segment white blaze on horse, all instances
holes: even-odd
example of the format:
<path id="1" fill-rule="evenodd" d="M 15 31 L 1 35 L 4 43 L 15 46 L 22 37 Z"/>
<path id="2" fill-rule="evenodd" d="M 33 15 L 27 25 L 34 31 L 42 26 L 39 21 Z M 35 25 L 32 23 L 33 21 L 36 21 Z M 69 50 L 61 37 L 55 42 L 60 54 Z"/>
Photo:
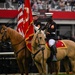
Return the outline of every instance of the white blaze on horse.
<path id="1" fill-rule="evenodd" d="M 47 49 L 45 38 L 41 31 L 39 29 L 38 33 L 37 31 L 32 40 L 32 50 L 33 54 L 36 54 L 34 58 L 35 64 L 36 64 L 40 74 L 42 75 L 42 73 L 46 74 L 46 64 L 47 60 L 50 56 L 51 55 L 51 51 L 48 47 Z M 68 58 L 70 60 L 72 67 L 72 71 L 73 75 L 75 75 L 75 42 L 74 42 L 70 40 L 60 40 L 60 42 L 58 41 L 60 44 L 61 42 L 62 47 L 61 47 L 57 44 L 60 48 L 57 48 L 57 52 L 56 56 L 58 61 L 61 61 L 63 59 L 64 64 L 67 72 L 68 74 L 69 69 L 68 62 Z M 45 55 L 42 56 L 42 49 L 44 53 L 43 54 Z M 63 47 L 64 46 L 66 47 Z"/>

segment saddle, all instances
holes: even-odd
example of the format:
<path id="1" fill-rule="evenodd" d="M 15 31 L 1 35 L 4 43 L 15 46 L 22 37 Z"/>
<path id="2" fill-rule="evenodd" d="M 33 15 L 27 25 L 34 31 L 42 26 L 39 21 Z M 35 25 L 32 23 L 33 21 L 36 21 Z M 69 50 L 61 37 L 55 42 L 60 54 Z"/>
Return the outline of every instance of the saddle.
<path id="1" fill-rule="evenodd" d="M 57 49 L 60 48 L 67 48 L 66 44 L 61 40 L 56 41 L 56 45 L 55 43 Z M 47 60 L 47 64 L 48 63 L 52 62 L 52 56 L 53 58 L 52 52 L 50 56 Z M 50 49 L 49 46 L 48 42 L 46 42 L 46 46 L 49 50 Z"/>
<path id="2" fill-rule="evenodd" d="M 55 44 L 57 48 L 67 48 L 66 44 L 61 40 L 56 41 L 56 44 Z M 49 46 L 48 42 L 46 42 L 46 45 L 49 49 Z"/>

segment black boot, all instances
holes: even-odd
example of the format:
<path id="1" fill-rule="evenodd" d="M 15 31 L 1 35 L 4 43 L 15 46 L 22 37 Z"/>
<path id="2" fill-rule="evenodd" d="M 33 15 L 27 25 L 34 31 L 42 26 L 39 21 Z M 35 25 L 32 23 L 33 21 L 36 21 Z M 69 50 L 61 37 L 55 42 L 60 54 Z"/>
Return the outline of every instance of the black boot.
<path id="1" fill-rule="evenodd" d="M 57 51 L 56 46 L 54 45 L 50 47 L 50 49 L 52 53 L 53 57 L 52 61 L 57 61 L 56 55 Z"/>

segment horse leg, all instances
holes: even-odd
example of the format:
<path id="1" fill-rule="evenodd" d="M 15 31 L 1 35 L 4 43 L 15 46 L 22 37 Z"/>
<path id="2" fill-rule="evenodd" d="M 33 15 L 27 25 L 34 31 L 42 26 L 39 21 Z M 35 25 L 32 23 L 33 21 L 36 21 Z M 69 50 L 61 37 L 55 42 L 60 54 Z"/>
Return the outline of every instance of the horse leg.
<path id="1" fill-rule="evenodd" d="M 53 73 L 53 69 L 52 62 L 49 62 L 48 65 L 48 73 L 52 74 Z"/>
<path id="2" fill-rule="evenodd" d="M 55 62 L 55 71 L 56 75 L 58 75 L 58 73 L 60 70 L 60 61 L 56 61 L 58 62 Z"/>
<path id="3" fill-rule="evenodd" d="M 47 74 L 46 69 L 46 60 L 42 61 L 41 60 L 42 69 L 43 75 L 46 75 Z"/>
<path id="4" fill-rule="evenodd" d="M 73 75 L 75 75 L 75 59 L 73 60 L 71 60 L 72 69 Z"/>
<path id="5" fill-rule="evenodd" d="M 56 61 L 58 62 L 52 62 L 48 63 L 48 69 L 51 75 L 53 72 L 55 72 L 55 75 L 58 75 L 58 73 L 60 69 L 60 61 Z"/>
<path id="6" fill-rule="evenodd" d="M 21 74 L 22 75 L 24 75 L 24 68 L 22 62 L 19 60 L 17 60 L 18 66 L 20 70 Z"/>
<path id="7" fill-rule="evenodd" d="M 25 57 L 23 60 L 23 65 L 25 72 L 26 75 L 28 75 L 28 61 L 27 63 L 28 59 L 25 60 Z"/>
<path id="8" fill-rule="evenodd" d="M 40 75 L 42 75 L 42 69 L 41 64 L 40 64 L 37 62 L 35 62 L 35 64 L 38 70 Z"/>
<path id="9" fill-rule="evenodd" d="M 69 72 L 70 70 L 68 61 L 64 60 L 66 61 L 63 61 L 63 64 L 65 68 L 67 75 L 69 75 Z"/>

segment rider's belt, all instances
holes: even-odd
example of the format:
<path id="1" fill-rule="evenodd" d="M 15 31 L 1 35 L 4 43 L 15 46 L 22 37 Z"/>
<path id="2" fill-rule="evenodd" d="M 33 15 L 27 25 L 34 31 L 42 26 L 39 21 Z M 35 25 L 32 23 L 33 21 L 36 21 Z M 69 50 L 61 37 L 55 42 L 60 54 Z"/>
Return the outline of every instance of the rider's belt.
<path id="1" fill-rule="evenodd" d="M 55 34 L 55 32 L 51 32 L 51 34 Z"/>

